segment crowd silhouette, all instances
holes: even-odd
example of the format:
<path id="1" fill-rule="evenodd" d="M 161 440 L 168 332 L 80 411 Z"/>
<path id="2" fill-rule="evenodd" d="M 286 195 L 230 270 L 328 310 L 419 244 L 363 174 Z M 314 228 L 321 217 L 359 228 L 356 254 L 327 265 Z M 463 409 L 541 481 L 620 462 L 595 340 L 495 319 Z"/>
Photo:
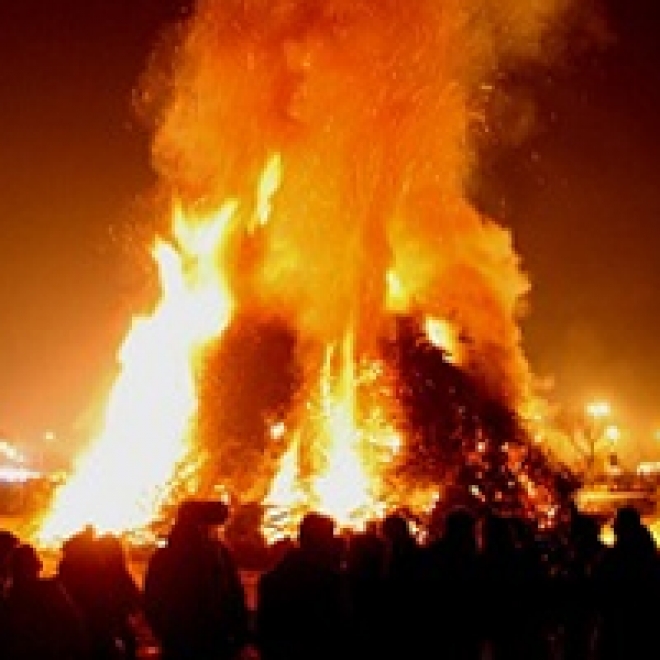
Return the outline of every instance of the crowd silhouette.
<path id="1" fill-rule="evenodd" d="M 433 518 L 422 538 L 409 518 L 396 512 L 358 532 L 340 533 L 331 518 L 316 512 L 304 515 L 295 537 L 281 547 L 257 577 L 255 602 L 251 608 L 241 576 L 241 560 L 222 538 L 222 526 L 230 512 L 220 503 L 184 502 L 164 543 L 148 556 L 142 581 L 133 577 L 121 538 L 110 534 L 98 535 L 89 527 L 63 542 L 54 573 L 44 576 L 38 549 L 7 530 L 0 531 L 0 658 L 7 660 L 135 660 L 148 657 L 166 660 L 330 660 L 386 657 L 464 660 L 635 660 L 652 655 L 660 612 L 660 557 L 654 539 L 635 508 L 620 507 L 613 522 L 614 543 L 606 545 L 600 540 L 600 522 L 574 509 L 557 528 L 542 533 L 528 521 L 487 512 L 480 514 L 458 507 Z"/>

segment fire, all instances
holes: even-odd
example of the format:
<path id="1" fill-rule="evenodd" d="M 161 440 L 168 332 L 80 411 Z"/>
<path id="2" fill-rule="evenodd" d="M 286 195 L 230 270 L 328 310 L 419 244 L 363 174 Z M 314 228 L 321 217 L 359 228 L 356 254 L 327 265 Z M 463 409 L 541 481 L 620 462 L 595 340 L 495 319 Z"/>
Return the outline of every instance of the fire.
<path id="1" fill-rule="evenodd" d="M 44 544 L 53 543 L 91 523 L 99 532 L 144 532 L 171 496 L 185 472 L 186 463 L 195 464 L 190 434 L 197 408 L 197 374 L 200 357 L 209 341 L 219 339 L 232 318 L 233 302 L 219 259 L 230 237 L 239 204 L 230 199 L 211 217 L 187 216 L 178 204 L 173 217 L 174 243 L 157 240 L 153 252 L 162 285 L 162 297 L 151 316 L 135 318 L 119 351 L 122 371 L 109 396 L 104 430 L 77 464 L 74 475 L 60 490 L 38 536 Z M 357 379 L 353 339 L 349 332 L 339 348 L 328 346 L 320 376 L 318 414 L 314 417 L 311 468 L 301 473 L 301 428 L 296 430 L 264 503 L 284 513 L 284 518 L 266 520 L 264 531 L 269 541 L 292 532 L 303 514 L 312 509 L 332 515 L 340 525 L 356 528 L 385 511 L 377 483 L 381 465 L 391 460 L 402 443 L 395 430 L 383 422 L 383 411 L 375 413 L 380 421 L 369 430 L 358 419 L 355 396 Z M 282 163 L 277 153 L 268 159 L 259 180 L 254 217 L 262 227 L 268 222 L 270 198 L 278 188 Z M 281 422 L 272 426 L 272 438 L 285 436 L 287 427 Z M 184 486 L 194 493 L 195 479 Z M 245 231 L 255 231 L 251 224 Z"/>
<path id="2" fill-rule="evenodd" d="M 454 363 L 460 363 L 459 340 L 456 328 L 446 320 L 442 319 L 427 318 L 425 322 L 425 327 L 427 335 L 431 343 L 444 351 L 449 362 Z"/>
<path id="3" fill-rule="evenodd" d="M 305 378 L 289 411 L 278 410 L 263 433 L 276 462 L 261 492 L 270 511 L 263 523 L 267 537 L 276 538 L 312 507 L 333 515 L 342 525 L 359 526 L 405 497 L 406 504 L 425 509 L 438 499 L 442 484 L 399 489 L 386 475 L 407 447 L 394 390 L 382 393 L 386 367 L 378 348 L 395 314 L 425 318 L 426 340 L 451 360 L 452 373 L 443 371 L 434 356 L 427 368 L 461 384 L 450 389 L 456 404 L 433 430 L 455 448 L 462 432 L 472 445 L 481 432 L 477 394 L 517 411 L 528 394 L 531 375 L 520 345 L 519 318 L 529 286 L 507 230 L 479 213 L 466 191 L 473 169 L 472 137 L 484 133 L 486 106 L 497 92 L 498 62 L 539 55 L 543 35 L 570 4 L 566 0 L 520 3 L 358 0 L 199 1 L 176 35 L 168 81 L 154 68 L 140 91 L 145 113 L 154 117 L 153 164 L 165 190 L 180 202 L 173 215 L 173 241 L 157 240 L 154 250 L 163 294 L 150 316 L 134 318 L 119 353 L 121 370 L 108 399 L 103 428 L 56 497 L 39 533 L 45 541 L 63 537 L 89 523 L 108 531 L 140 530 L 173 498 L 196 490 L 205 453 L 198 447 L 200 383 L 208 348 L 222 343 L 233 321 L 253 313 L 286 319 Z M 438 396 L 437 390 L 409 380 L 406 396 Z M 255 441 L 255 434 L 233 439 L 238 452 Z M 469 455 L 496 456 L 484 446 L 483 452 L 470 448 Z M 465 365 L 466 379 L 455 375 Z M 230 493 L 233 483 L 218 483 Z"/>
<path id="4" fill-rule="evenodd" d="M 317 439 L 312 448 L 311 465 L 307 478 L 302 472 L 301 454 L 306 450 L 300 434 L 282 458 L 280 467 L 264 503 L 275 512 L 265 523 L 264 532 L 270 541 L 294 530 L 302 515 L 307 511 L 314 510 L 331 515 L 341 527 L 360 528 L 368 521 L 381 517 L 384 510 L 380 479 L 382 464 L 391 461 L 400 447 L 400 440 L 395 431 L 387 426 L 375 426 L 370 430 L 359 419 L 356 397 L 356 371 L 352 338 L 349 333 L 337 352 L 333 346 L 327 348 L 319 385 L 319 409 L 312 432 Z M 339 374 L 333 373 L 333 363 L 338 351 L 340 359 Z"/>
<path id="5" fill-rule="evenodd" d="M 333 515 L 340 523 L 347 523 L 357 507 L 370 501 L 369 480 L 360 450 L 360 433 L 356 423 L 354 372 L 351 350 L 346 348 L 346 354 L 336 388 L 332 387 L 328 373 L 333 352 L 329 349 L 322 373 L 322 389 L 321 393 L 322 413 L 322 432 L 327 438 L 319 470 L 313 475 L 311 487 L 318 499 L 317 510 Z"/>
<path id="6" fill-rule="evenodd" d="M 278 189 L 280 185 L 282 173 L 281 155 L 275 152 L 268 160 L 260 178 L 257 199 L 257 204 L 255 218 L 259 225 L 264 226 L 268 221 L 272 206 L 272 196 Z"/>
<path id="7" fill-rule="evenodd" d="M 200 351 L 208 340 L 221 334 L 231 319 L 232 299 L 217 266 L 217 258 L 228 235 L 237 204 L 228 201 L 210 218 L 188 218 L 177 205 L 173 221 L 174 245 L 158 239 L 152 253 L 158 265 L 163 295 L 151 316 L 135 318 L 120 349 L 121 371 L 108 398 L 104 427 L 87 454 L 80 458 L 73 476 L 57 493 L 51 509 L 38 534 L 43 542 L 52 543 L 92 523 L 98 531 L 121 532 L 146 527 L 170 494 L 176 466 L 187 458 L 189 425 L 195 414 L 197 401 L 196 366 Z"/>

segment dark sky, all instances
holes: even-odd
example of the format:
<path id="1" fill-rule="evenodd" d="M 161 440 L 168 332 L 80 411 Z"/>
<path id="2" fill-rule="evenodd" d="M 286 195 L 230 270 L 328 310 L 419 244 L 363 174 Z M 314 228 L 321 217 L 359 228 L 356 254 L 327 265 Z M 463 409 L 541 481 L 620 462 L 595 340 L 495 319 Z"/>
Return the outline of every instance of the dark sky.
<path id="1" fill-rule="evenodd" d="M 132 93 L 162 22 L 177 15 L 179 3 L 166 0 L 53 0 L 0 3 L 0 125 L 2 132 L 0 162 L 0 429 L 13 436 L 38 436 L 51 427 L 65 437 L 84 426 L 90 410 L 105 393 L 113 373 L 116 352 L 140 292 L 142 275 L 130 263 L 139 247 L 129 245 L 127 226 L 135 219 L 135 202 L 152 183 L 149 155 L 149 136 L 132 109 Z"/>
<path id="2" fill-rule="evenodd" d="M 144 301 L 144 276 L 135 254 L 146 246 L 130 241 L 140 199 L 154 182 L 149 162 L 149 136 L 132 111 L 131 96 L 160 25 L 178 14 L 184 2 L 169 0 L 24 0 L 0 4 L 0 434 L 35 438 L 49 428 L 66 437 L 83 430 L 89 411 L 101 402 L 113 373 L 116 352 L 132 312 Z M 606 47 L 569 49 L 560 66 L 516 82 L 537 118 L 525 139 L 485 155 L 479 189 L 481 204 L 514 231 L 514 242 L 532 282 L 529 316 L 523 325 L 525 348 L 536 374 L 555 378 L 557 399 L 575 406 L 594 398 L 608 398 L 619 421 L 633 430 L 635 444 L 649 448 L 653 425 L 660 427 L 659 324 L 655 295 L 660 282 L 657 260 L 660 213 L 660 176 L 656 161 L 660 152 L 660 44 L 660 20 L 654 12 L 654 0 L 609 1 L 608 16 L 613 39 Z"/>
<path id="3" fill-rule="evenodd" d="M 657 36 L 660 25 L 660 12 L 651 0 L 612 1 L 605 4 L 610 36 L 606 47 L 569 50 L 562 63 L 527 87 L 536 107 L 536 126 L 520 146 L 500 151 L 483 162 L 484 195 L 503 220 L 513 228 L 516 246 L 532 279 L 531 311 L 523 326 L 526 347 L 536 373 L 555 377 L 557 399 L 571 405 L 603 397 L 611 402 L 615 420 L 631 429 L 631 443 L 660 454 L 652 440 L 655 428 L 660 428 L 660 353 L 657 293 L 660 282 L 657 251 L 660 246 L 660 125 L 660 45 Z"/>

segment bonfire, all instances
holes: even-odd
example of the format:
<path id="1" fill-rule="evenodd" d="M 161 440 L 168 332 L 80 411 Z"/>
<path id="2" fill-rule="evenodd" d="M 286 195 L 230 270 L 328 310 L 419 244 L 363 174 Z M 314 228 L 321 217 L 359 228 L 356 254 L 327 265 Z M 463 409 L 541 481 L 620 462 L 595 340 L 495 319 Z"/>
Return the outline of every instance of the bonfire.
<path id="1" fill-rule="evenodd" d="M 524 413 L 535 396 L 532 372 L 521 346 L 520 322 L 531 286 L 507 229 L 480 213 L 467 192 L 475 169 L 475 140 L 487 134 L 487 107 L 497 93 L 502 63 L 531 58 L 543 52 L 543 38 L 564 18 L 567 3 L 463 2 L 445 0 L 201 1 L 161 41 L 137 94 L 142 114 L 154 118 L 153 163 L 161 184 L 155 199 L 173 199 L 152 249 L 162 293 L 149 314 L 134 317 L 118 352 L 119 372 L 108 398 L 100 430 L 77 461 L 74 471 L 57 493 L 39 531 L 44 541 L 62 538 L 90 523 L 101 531 L 144 532 L 186 497 L 221 498 L 237 506 L 259 505 L 261 530 L 269 541 L 290 533 L 306 510 L 320 510 L 351 529 L 403 507 L 420 516 L 437 507 L 457 502 L 523 516 L 550 526 L 568 501 L 570 485 L 559 462 L 534 440 Z"/>

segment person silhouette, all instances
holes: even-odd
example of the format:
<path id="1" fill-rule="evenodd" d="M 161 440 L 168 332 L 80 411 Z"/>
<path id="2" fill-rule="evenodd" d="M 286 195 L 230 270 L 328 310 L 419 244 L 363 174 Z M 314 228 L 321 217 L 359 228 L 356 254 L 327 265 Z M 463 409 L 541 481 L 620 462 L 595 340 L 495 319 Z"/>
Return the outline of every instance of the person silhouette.
<path id="1" fill-rule="evenodd" d="M 660 603 L 657 596 L 660 590 L 660 561 L 654 539 L 649 529 L 642 521 L 639 513 L 633 506 L 623 506 L 616 513 L 613 525 L 615 539 L 613 545 L 604 552 L 595 566 L 594 575 L 598 611 L 600 619 L 596 636 L 596 659 L 601 660 L 619 660 L 648 657 L 648 653 L 655 643 L 657 622 L 660 618 Z"/>
<path id="2" fill-rule="evenodd" d="M 161 648 L 161 660 L 230 660 L 247 644 L 249 620 L 246 597 L 237 566 L 228 548 L 213 531 L 225 521 L 228 511 L 220 502 L 201 502 L 190 500 L 181 504 L 166 543 L 153 554 L 147 565 L 144 584 L 144 605 L 145 617 Z"/>
<path id="3" fill-rule="evenodd" d="M 256 638 L 262 660 L 335 660 L 347 654 L 348 625 L 345 580 L 341 566 L 341 544 L 335 532 L 333 519 L 313 511 L 304 516 L 299 526 L 297 544 L 290 548 L 274 566 L 261 575 L 258 584 L 258 597 L 256 617 Z"/>
<path id="4" fill-rule="evenodd" d="M 57 577 L 51 578 L 41 577 L 42 562 L 35 548 L 29 544 L 20 544 L 11 551 L 8 560 L 8 567 L 10 582 L 0 618 L 0 656 L 5 660 L 84 660 L 90 659 L 87 632 L 83 617 Z"/>

